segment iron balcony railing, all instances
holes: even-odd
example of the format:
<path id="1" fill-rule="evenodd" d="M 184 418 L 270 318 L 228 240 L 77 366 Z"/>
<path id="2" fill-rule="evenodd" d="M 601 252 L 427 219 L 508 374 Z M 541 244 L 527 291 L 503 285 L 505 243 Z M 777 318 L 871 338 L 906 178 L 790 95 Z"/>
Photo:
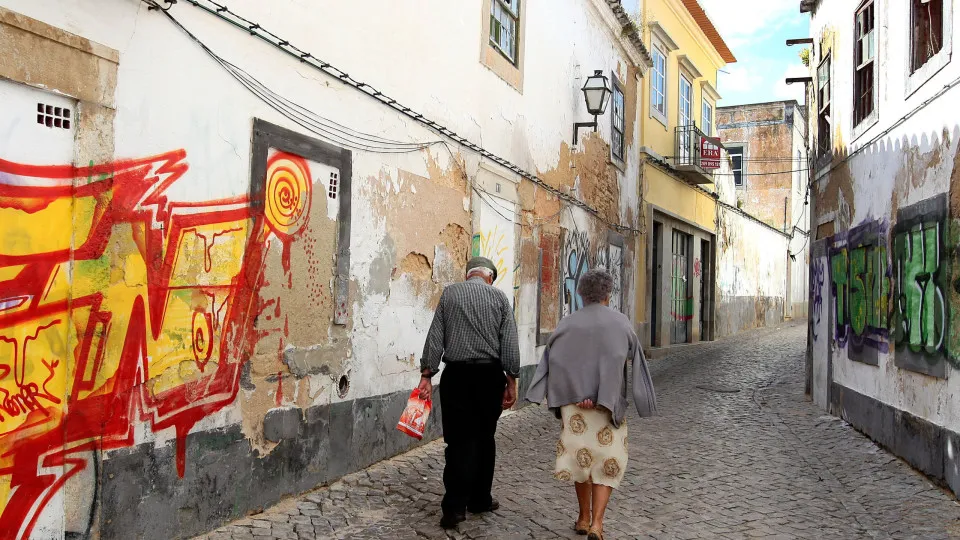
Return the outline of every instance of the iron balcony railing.
<path id="1" fill-rule="evenodd" d="M 693 124 L 689 125 L 679 126 L 675 129 L 676 134 L 675 155 L 675 163 L 677 167 L 686 166 L 692 166 L 701 167 L 701 141 L 705 136 L 703 132 Z"/>

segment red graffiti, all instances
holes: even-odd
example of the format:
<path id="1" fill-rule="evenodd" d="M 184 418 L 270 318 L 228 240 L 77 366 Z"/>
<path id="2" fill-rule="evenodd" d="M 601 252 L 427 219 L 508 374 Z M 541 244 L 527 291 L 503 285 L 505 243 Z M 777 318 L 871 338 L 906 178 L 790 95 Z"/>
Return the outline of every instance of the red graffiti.
<path id="1" fill-rule="evenodd" d="M 176 467 L 182 478 L 185 466 L 185 437 L 197 422 L 233 402 L 238 394 L 242 365 L 252 354 L 258 336 L 254 329 L 267 251 L 273 237 L 287 245 L 308 220 L 311 184 L 303 159 L 280 152 L 270 159 L 262 193 L 198 202 L 172 201 L 167 192 L 187 174 L 186 152 L 179 150 L 156 156 L 87 167 L 24 165 L 0 160 L 0 502 L 0 538 L 28 538 L 46 504 L 69 478 L 88 466 L 71 454 L 120 448 L 134 444 L 134 425 L 142 420 L 155 432 L 173 427 L 177 440 Z"/>
<path id="2" fill-rule="evenodd" d="M 694 262 L 693 268 L 695 277 L 701 277 L 702 271 L 702 263 L 701 261 L 698 257 Z"/>

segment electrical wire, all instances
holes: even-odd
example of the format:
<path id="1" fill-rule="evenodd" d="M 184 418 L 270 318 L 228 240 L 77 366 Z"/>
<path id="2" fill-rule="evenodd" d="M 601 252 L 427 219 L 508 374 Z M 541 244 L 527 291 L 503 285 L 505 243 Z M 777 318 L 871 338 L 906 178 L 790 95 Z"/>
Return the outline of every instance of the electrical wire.
<path id="1" fill-rule="evenodd" d="M 960 84 L 960 76 L 952 81 L 944 85 L 941 89 L 914 108 L 881 132 L 859 147 L 852 151 L 839 161 L 830 164 L 829 168 L 824 171 L 818 173 L 818 178 L 810 180 L 810 184 L 818 183 L 829 176 L 829 174 L 838 167 L 844 164 L 857 155 L 861 153 L 888 135 L 895 129 L 900 126 L 932 103 L 940 98 L 953 88 Z"/>
<path id="2" fill-rule="evenodd" d="M 410 153 L 419 151 L 442 142 L 438 140 L 421 143 L 408 143 L 361 132 L 320 116 L 292 101 L 274 92 L 246 71 L 218 55 L 195 35 L 183 26 L 168 10 L 158 6 L 154 0 L 144 0 L 149 4 L 163 11 L 166 17 L 245 88 L 269 106 L 287 118 L 322 138 L 349 149 L 377 153 Z"/>
<path id="3" fill-rule="evenodd" d="M 213 0 L 183 0 L 186 2 L 226 22 L 275 47 L 294 58 L 360 91 L 396 111 L 416 121 L 461 146 L 481 155 L 541 187 L 571 205 L 576 206 L 589 213 L 609 228 L 620 232 L 641 233 L 640 229 L 609 222 L 602 218 L 598 210 L 578 199 L 551 186 L 536 175 L 495 154 L 409 107 L 403 105 L 378 90 L 370 84 L 357 80 L 346 72 L 320 59 L 264 28 L 259 24 L 247 19 L 232 11 L 228 7 Z M 155 0 L 141 0 L 152 5 L 157 5 Z M 194 37 L 195 42 L 202 43 Z"/>

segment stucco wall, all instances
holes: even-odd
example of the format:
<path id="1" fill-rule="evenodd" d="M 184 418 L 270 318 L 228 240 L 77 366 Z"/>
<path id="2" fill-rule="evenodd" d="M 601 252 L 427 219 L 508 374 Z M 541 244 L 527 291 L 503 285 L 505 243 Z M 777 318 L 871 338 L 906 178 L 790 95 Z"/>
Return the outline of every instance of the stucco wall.
<path id="1" fill-rule="evenodd" d="M 29 160 L 53 168 L 4 170 L 42 183 L 46 177 L 92 186 L 90 205 L 56 215 L 55 225 L 77 231 L 100 218 L 103 247 L 70 256 L 80 260 L 69 281 L 53 272 L 23 272 L 18 259 L 0 259 L 0 279 L 22 287 L 47 286 L 65 298 L 106 298 L 92 317 L 75 307 L 62 320 L 65 345 L 33 352 L 44 357 L 55 385 L 43 386 L 46 371 L 31 374 L 52 399 L 91 399 L 53 415 L 34 431 L 6 429 L 0 497 L 6 502 L 0 520 L 4 538 L 35 533 L 47 539 L 88 533 L 107 538 L 189 535 L 401 451 L 413 442 L 392 428 L 407 395 L 417 381 L 419 353 L 443 285 L 461 278 L 465 259 L 473 252 L 495 255 L 505 277 L 498 285 L 514 300 L 526 379 L 537 360 L 537 337 L 563 313 L 560 289 L 537 310 L 537 292 L 545 281 L 575 285 L 576 272 L 564 269 L 560 239 L 585 231 L 589 266 L 612 266 L 620 256 L 624 313 L 633 313 L 635 239 L 629 231 L 612 240 L 603 221 L 639 229 L 637 86 L 640 75 L 606 3 L 588 0 L 526 5 L 522 93 L 482 63 L 484 14 L 478 5 L 435 1 L 423 10 L 381 1 L 374 16 L 347 3 L 307 11 L 298 2 L 231 2 L 234 10 L 519 166 L 597 209 L 598 216 L 562 204 L 553 193 L 451 143 L 400 154 L 375 152 L 355 137 L 322 137 L 303 128 L 252 95 L 163 16 L 139 2 L 70 2 L 3 0 L 4 7 L 36 20 L 36 28 L 69 30 L 72 49 L 113 51 L 113 71 L 101 115 L 83 109 L 87 96 L 67 82 L 48 84 L 23 77 L 28 61 L 53 70 L 64 61 L 62 51 L 21 48 L 0 62 L 3 76 L 80 100 L 81 121 L 102 123 L 97 146 L 78 135 L 76 157 Z M 205 44 L 284 97 L 330 120 L 372 136 L 406 142 L 432 142 L 439 134 L 184 2 L 170 12 Z M 595 68 L 618 77 L 626 94 L 626 162 L 610 161 L 610 114 L 601 116 L 599 130 L 570 147 L 572 123 L 588 119 L 580 88 Z M 0 329 L 22 341 L 48 322 L 32 303 L 24 313 L 0 319 Z M 258 147 L 254 118 L 305 137 L 281 135 Z M 554 275 L 539 274 L 543 246 L 553 246 Z M 78 388 L 73 359 L 90 371 Z M 84 326 L 81 321 L 111 317 L 113 326 Z M 12 222 L 19 235 L 28 225 L 19 213 Z M 44 282 L 22 281 L 26 275 L 53 276 Z M 437 436 L 438 409 L 429 436 Z M 0 159 L 9 144 L 0 138 Z M 40 479 L 37 468 L 54 471 Z"/>
<path id="2" fill-rule="evenodd" d="M 723 152 L 718 178 L 718 193 L 723 204 L 718 208 L 717 251 L 717 308 L 716 321 L 717 337 L 731 336 L 744 330 L 773 326 L 783 321 L 788 297 L 787 285 L 788 237 L 781 232 L 736 209 L 736 202 L 739 192 L 734 186 L 733 178 L 730 173 L 730 161 L 727 153 Z"/>
<path id="3" fill-rule="evenodd" d="M 856 2 L 823 2 L 812 17 L 811 34 L 815 41 L 814 67 L 828 50 L 833 52 L 833 154 L 824 156 L 814 180 L 814 224 L 823 254 L 811 260 L 811 320 L 817 322 L 812 337 L 814 395 L 858 427 L 926 472 L 956 487 L 957 456 L 955 435 L 960 429 L 960 384 L 957 377 L 956 313 L 960 300 L 955 289 L 956 199 L 960 126 L 956 109 L 957 89 L 944 90 L 960 73 L 955 58 L 928 73 L 911 77 L 908 73 L 908 4 L 878 4 L 878 120 L 852 126 L 852 37 L 838 28 L 848 29 Z M 957 29 L 958 13 L 955 7 L 947 20 Z M 947 42 L 943 59 L 952 57 L 954 44 Z M 943 95 L 927 105 L 923 103 L 939 93 Z"/>

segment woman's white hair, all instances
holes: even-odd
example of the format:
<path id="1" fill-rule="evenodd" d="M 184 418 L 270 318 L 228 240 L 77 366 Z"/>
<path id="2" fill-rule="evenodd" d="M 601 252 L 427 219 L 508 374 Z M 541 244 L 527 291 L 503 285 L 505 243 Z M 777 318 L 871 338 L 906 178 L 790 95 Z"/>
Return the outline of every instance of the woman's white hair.
<path id="1" fill-rule="evenodd" d="M 481 277 L 485 279 L 493 279 L 493 271 L 488 268 L 484 267 L 477 267 L 468 271 L 465 278 L 469 279 L 473 277 Z"/>

